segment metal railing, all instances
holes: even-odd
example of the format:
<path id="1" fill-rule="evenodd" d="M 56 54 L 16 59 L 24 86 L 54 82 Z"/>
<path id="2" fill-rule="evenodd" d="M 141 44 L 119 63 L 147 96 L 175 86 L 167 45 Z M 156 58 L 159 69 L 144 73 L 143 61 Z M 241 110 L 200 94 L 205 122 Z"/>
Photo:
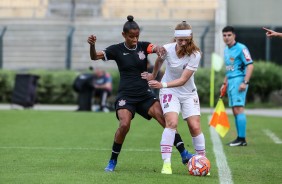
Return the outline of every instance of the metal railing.
<path id="1" fill-rule="evenodd" d="M 4 26 L 0 34 L 0 69 L 2 69 L 3 65 L 3 38 L 5 33 L 7 29 L 7 26 Z"/>
<path id="2" fill-rule="evenodd" d="M 75 27 L 74 26 L 70 26 L 69 29 L 67 36 L 67 40 L 66 45 L 67 45 L 66 52 L 66 56 L 65 67 L 68 71 L 69 70 L 71 69 L 72 59 L 72 48 L 73 34 L 75 30 Z"/>
<path id="3" fill-rule="evenodd" d="M 202 53 L 205 53 L 205 39 L 207 34 L 209 30 L 209 26 L 206 26 L 205 29 L 200 38 L 200 48 Z M 204 67 L 205 62 L 205 58 L 204 60 L 205 57 L 202 57 L 200 65 L 202 67 Z"/>

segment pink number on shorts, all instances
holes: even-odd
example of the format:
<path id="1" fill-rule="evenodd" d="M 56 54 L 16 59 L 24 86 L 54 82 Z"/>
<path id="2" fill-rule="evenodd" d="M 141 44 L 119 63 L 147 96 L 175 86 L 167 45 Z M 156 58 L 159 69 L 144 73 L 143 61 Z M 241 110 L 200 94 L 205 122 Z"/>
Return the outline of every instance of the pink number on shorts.
<path id="1" fill-rule="evenodd" d="M 172 94 L 165 94 L 163 97 L 163 103 L 170 102 L 172 97 Z M 167 98 L 168 98 L 168 99 L 167 100 Z"/>

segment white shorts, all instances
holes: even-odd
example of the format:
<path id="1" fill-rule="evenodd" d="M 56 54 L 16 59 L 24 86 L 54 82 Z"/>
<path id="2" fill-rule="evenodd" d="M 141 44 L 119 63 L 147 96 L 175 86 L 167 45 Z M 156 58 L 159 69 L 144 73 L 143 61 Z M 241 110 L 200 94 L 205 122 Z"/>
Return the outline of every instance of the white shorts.
<path id="1" fill-rule="evenodd" d="M 162 107 L 163 113 L 164 114 L 168 113 L 169 112 L 175 112 L 179 114 L 181 112 L 183 119 L 185 119 L 191 116 L 200 115 L 200 104 L 199 99 L 197 94 L 190 94 L 184 97 L 179 97 L 175 94 L 164 93 L 160 94 L 160 102 Z"/>

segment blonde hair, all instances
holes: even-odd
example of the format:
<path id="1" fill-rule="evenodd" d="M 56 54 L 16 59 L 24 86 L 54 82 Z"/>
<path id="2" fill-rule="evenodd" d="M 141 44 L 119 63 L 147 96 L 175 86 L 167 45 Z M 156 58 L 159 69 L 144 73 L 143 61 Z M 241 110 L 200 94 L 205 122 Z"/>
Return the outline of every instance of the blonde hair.
<path id="1" fill-rule="evenodd" d="M 193 32 L 192 34 L 192 38 L 191 40 L 186 47 L 182 47 L 181 49 L 177 51 L 177 55 L 181 56 L 182 57 L 186 55 L 190 56 L 191 54 L 195 54 L 197 51 L 200 52 L 200 50 L 196 45 L 193 39 Z M 182 21 L 182 22 L 176 25 L 175 30 L 192 30 L 192 28 L 190 24 L 186 23 L 186 21 Z M 174 40 L 175 41 L 176 41 L 175 37 Z"/>

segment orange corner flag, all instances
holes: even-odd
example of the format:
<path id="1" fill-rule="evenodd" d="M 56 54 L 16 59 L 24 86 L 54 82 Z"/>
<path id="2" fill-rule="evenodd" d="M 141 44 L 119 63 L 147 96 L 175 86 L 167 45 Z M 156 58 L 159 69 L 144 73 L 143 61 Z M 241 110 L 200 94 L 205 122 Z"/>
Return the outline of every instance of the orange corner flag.
<path id="1" fill-rule="evenodd" d="M 228 119 L 228 117 L 225 110 L 224 104 L 221 98 L 220 98 L 216 106 L 215 111 L 214 111 L 211 119 L 209 123 L 209 125 L 214 127 L 217 132 L 218 132 L 221 137 L 224 137 L 229 130 L 230 129 L 230 125 Z"/>

